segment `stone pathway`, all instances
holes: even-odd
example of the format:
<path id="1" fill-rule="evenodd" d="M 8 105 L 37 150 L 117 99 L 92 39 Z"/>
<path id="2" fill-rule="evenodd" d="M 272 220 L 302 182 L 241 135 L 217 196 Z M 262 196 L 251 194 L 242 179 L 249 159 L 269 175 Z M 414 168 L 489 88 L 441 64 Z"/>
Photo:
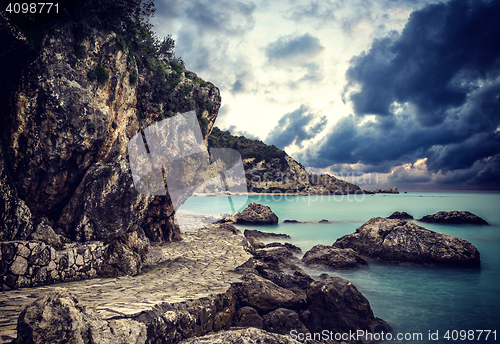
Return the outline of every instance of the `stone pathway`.
<path id="1" fill-rule="evenodd" d="M 215 294 L 225 293 L 232 282 L 239 281 L 239 275 L 230 271 L 248 260 L 251 256 L 244 248 L 244 236 L 234 234 L 215 225 L 205 227 L 184 233 L 182 241 L 160 245 L 162 257 L 156 265 L 143 268 L 143 274 L 134 277 L 102 278 L 64 283 L 53 285 L 0 292 L 0 343 L 7 343 L 16 337 L 16 324 L 19 313 L 31 302 L 56 288 L 67 288 L 80 299 L 82 304 L 97 311 L 103 318 L 107 319 L 117 316 L 134 315 L 151 308 L 158 304 L 167 302 L 171 303 L 200 298 Z"/>

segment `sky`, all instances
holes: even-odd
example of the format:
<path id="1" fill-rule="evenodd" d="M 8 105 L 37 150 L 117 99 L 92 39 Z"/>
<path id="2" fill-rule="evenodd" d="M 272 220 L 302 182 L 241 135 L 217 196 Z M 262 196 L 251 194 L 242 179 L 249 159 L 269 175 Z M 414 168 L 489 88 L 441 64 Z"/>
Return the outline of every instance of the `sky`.
<path id="1" fill-rule="evenodd" d="M 336 1 L 270 0 L 155 0 L 157 11 L 151 22 L 160 38 L 170 34 L 176 41 L 176 55 L 182 57 L 188 69 L 219 87 L 223 102 L 215 125 L 234 134 L 260 140 L 284 150 L 313 173 L 329 173 L 356 183 L 366 190 L 395 186 L 402 190 L 500 190 L 500 19 L 500 0 L 474 0 L 427 1 L 419 0 L 340 0 Z"/>

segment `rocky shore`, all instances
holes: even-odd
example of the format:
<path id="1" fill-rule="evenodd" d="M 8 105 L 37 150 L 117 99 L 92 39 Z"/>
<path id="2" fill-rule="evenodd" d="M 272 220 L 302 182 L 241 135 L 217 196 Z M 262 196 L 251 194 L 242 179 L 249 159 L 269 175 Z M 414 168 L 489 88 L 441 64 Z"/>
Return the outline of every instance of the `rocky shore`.
<path id="1" fill-rule="evenodd" d="M 383 321 L 374 316 L 368 302 L 350 282 L 344 279 L 327 277 L 317 281 L 305 274 L 293 261 L 293 254 L 284 246 L 271 246 L 272 252 L 253 247 L 229 224 L 218 224 L 185 233 L 184 241 L 162 244 L 160 260 L 135 277 L 104 278 L 2 292 L 0 301 L 4 307 L 8 321 L 1 324 L 0 337 L 4 341 L 17 335 L 16 343 L 67 343 L 70 337 L 82 343 L 193 343 L 199 340 L 190 338 L 203 336 L 199 342 L 213 342 L 239 343 L 239 336 L 248 337 L 249 342 L 295 343 L 287 335 L 293 329 L 306 333 L 325 328 L 339 332 L 362 329 L 370 332 L 387 331 L 391 328 Z"/>

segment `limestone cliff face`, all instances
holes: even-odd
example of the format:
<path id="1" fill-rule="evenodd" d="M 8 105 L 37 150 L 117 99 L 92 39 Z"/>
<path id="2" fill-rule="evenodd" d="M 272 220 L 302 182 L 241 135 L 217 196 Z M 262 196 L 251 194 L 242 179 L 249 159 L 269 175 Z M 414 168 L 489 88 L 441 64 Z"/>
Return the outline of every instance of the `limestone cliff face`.
<path id="1" fill-rule="evenodd" d="M 140 130 L 160 120 L 169 104 L 161 104 L 154 96 L 157 76 L 152 71 L 138 68 L 135 56 L 129 56 L 128 50 L 122 49 L 115 34 L 93 30 L 82 42 L 84 52 L 76 55 L 76 42 L 71 24 L 54 26 L 41 42 L 41 50 L 16 66 L 19 72 L 14 74 L 0 66 L 1 75 L 10 75 L 11 83 L 2 96 L 3 101 L 1 117 L 2 123 L 0 154 L 0 177 L 2 222 L 0 240 L 25 239 L 33 230 L 32 222 L 41 217 L 47 217 L 57 225 L 59 233 L 77 241 L 112 240 L 121 234 L 142 229 L 150 239 L 161 241 L 176 240 L 180 238 L 173 216 L 173 208 L 168 198 L 159 198 L 139 194 L 133 186 L 127 154 L 127 141 Z M 205 124 L 202 128 L 205 137 L 209 134 L 220 107 L 220 97 L 218 89 L 210 83 L 197 83 L 195 73 L 182 71 L 176 84 L 166 90 L 170 99 L 175 101 L 178 109 L 195 110 Z M 28 46 L 23 35 L 10 27 L 8 21 L 2 15 L 0 29 L 9 35 L 1 40 L 9 43 L 9 49 L 0 57 L 4 63 Z M 99 68 L 107 70 L 109 78 L 102 84 L 89 78 L 89 72 Z M 137 82 L 131 82 L 130 74 L 138 72 Z M 164 79 L 175 72 L 167 70 Z"/>

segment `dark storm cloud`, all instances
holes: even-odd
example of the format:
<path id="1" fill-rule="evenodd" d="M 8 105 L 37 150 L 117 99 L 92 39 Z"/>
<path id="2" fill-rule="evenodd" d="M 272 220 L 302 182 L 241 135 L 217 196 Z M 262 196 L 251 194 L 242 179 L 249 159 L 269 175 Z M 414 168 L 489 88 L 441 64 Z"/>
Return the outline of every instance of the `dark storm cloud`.
<path id="1" fill-rule="evenodd" d="M 390 115 L 393 102 L 403 103 L 409 102 L 416 106 L 419 121 L 426 125 L 434 125 L 444 121 L 446 109 L 464 104 L 467 94 L 479 87 L 477 80 L 497 77 L 500 67 L 500 2 L 496 1 L 489 2 L 477 0 L 471 1 L 456 0 L 445 4 L 441 3 L 427 6 L 421 10 L 413 12 L 401 35 L 393 35 L 375 42 L 369 51 L 353 59 L 351 68 L 345 73 L 348 80 L 347 91 L 352 86 L 361 87 L 360 91 L 351 93 L 349 97 L 357 115 L 375 114 L 380 115 Z"/>
<path id="2" fill-rule="evenodd" d="M 269 43 L 265 50 L 267 56 L 269 60 L 280 60 L 289 59 L 297 57 L 312 57 L 321 52 L 324 48 L 317 37 L 312 36 L 308 33 L 305 34 L 300 36 L 287 36 L 281 37 L 276 41 Z"/>
<path id="3" fill-rule="evenodd" d="M 351 101 L 356 114 L 341 119 L 319 145 L 303 153 L 302 159 L 314 167 L 324 167 L 334 164 L 360 164 L 383 169 L 390 163 L 395 166 L 414 162 L 419 159 L 427 158 L 427 168 L 432 173 L 440 175 L 438 182 L 443 184 L 445 180 L 474 184 L 498 179 L 498 157 L 500 153 L 500 133 L 497 129 L 500 125 L 500 19 L 500 1 L 464 1 L 454 0 L 444 4 L 428 5 L 421 10 L 413 12 L 401 35 L 394 34 L 374 42 L 370 50 L 351 60 L 351 66 L 346 74 L 348 82 L 345 91 L 346 100 Z M 400 170 L 401 181 L 413 179 L 424 181 L 426 176 L 406 175 Z M 368 121 L 364 121 L 366 115 L 373 115 Z"/>
<path id="4" fill-rule="evenodd" d="M 323 130 L 326 124 L 326 117 L 319 118 L 314 114 L 309 112 L 309 107 L 302 105 L 300 108 L 283 116 L 279 121 L 277 126 L 269 133 L 265 140 L 266 143 L 277 146 L 277 147 L 282 149 L 294 143 L 301 147 L 302 147 L 302 142 L 310 139 L 314 137 Z"/>

